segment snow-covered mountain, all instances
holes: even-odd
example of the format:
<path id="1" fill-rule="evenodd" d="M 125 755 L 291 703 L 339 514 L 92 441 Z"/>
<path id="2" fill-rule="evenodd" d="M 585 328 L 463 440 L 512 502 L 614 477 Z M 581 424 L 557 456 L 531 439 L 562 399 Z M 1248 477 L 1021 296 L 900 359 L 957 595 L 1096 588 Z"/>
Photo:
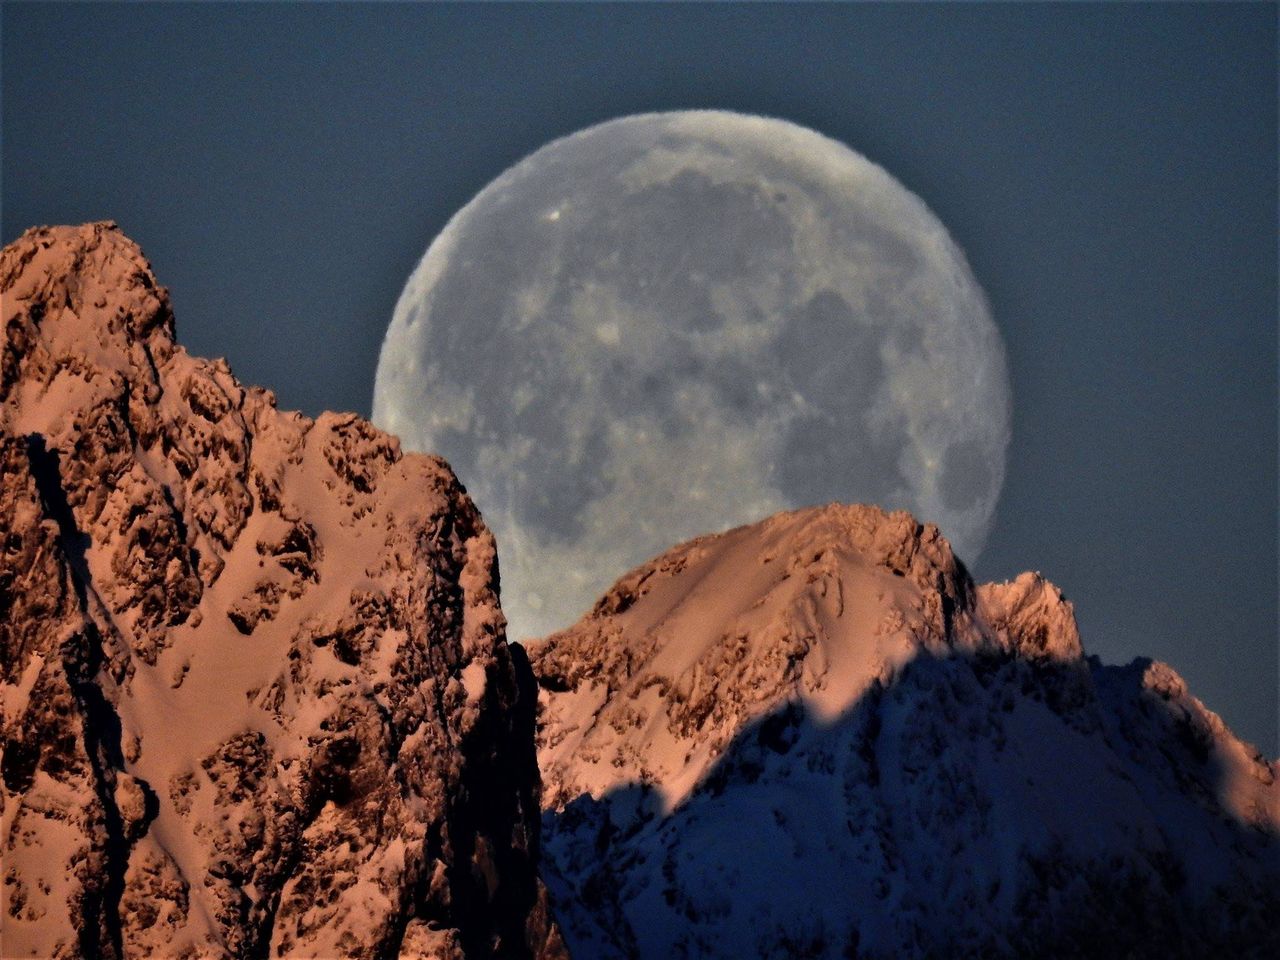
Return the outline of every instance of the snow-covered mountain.
<path id="1" fill-rule="evenodd" d="M 1162 663 L 1108 667 L 1083 654 L 1070 605 L 1038 575 L 977 587 L 934 527 L 868 507 L 811 508 L 680 546 L 622 578 L 576 627 L 523 651 L 504 642 L 494 540 L 444 461 L 400 453 L 397 442 L 353 415 L 281 413 L 269 392 L 241 386 L 223 363 L 192 359 L 176 344 L 168 301 L 138 249 L 110 224 L 31 230 L 0 255 L 0 831 L 0 957 L 561 957 L 566 952 L 536 872 L 540 859 L 566 939 L 576 958 L 1280 956 L 1280 768 L 1234 737 Z"/>
<path id="2" fill-rule="evenodd" d="M 530 647 L 540 686 L 539 757 L 544 782 L 544 872 L 566 940 L 578 958 L 919 957 L 1280 957 L 1280 768 L 1234 737 L 1167 665 L 1143 660 L 1113 668 L 1083 654 L 1071 606 L 1051 584 L 1030 573 L 1010 583 L 975 586 L 935 527 L 869 507 L 836 505 L 795 512 L 679 546 L 622 578 L 578 625 Z"/>
<path id="3" fill-rule="evenodd" d="M 194 359 L 176 345 L 168 300 L 138 249 L 110 224 L 31 230 L 0 254 L 0 290 L 5 338 L 0 364 L 0 744 L 2 768 L 0 950 L 4 957 L 548 957 L 562 954 L 538 876 L 538 780 L 533 747 L 534 684 L 518 648 L 507 648 L 497 599 L 494 540 L 446 464 L 435 457 L 401 455 L 397 441 L 353 415 L 304 416 L 278 411 L 271 393 L 239 385 L 223 362 Z"/>

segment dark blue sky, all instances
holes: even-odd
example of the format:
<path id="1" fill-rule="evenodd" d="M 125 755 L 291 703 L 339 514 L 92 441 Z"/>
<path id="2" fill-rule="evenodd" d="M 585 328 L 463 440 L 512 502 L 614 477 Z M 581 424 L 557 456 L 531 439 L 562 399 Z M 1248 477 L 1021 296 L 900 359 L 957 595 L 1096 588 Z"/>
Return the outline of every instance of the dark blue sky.
<path id="1" fill-rule="evenodd" d="M 996 579 L 1033 567 L 1055 580 L 1075 602 L 1088 649 L 1115 663 L 1143 653 L 1170 661 L 1238 733 L 1277 753 L 1277 40 L 1275 5 L 499 6 L 27 5 L 3 5 L 2 232 L 5 243 L 31 224 L 114 218 L 142 245 L 173 297 L 181 339 L 195 354 L 227 356 L 241 379 L 275 388 L 285 406 L 369 411 L 378 347 L 400 287 L 425 248 L 452 213 L 508 165 L 553 138 L 627 112 L 693 107 L 725 108 L 785 117 L 845 142 L 882 165 L 928 203 L 967 253 L 1007 341 L 1014 392 L 1014 434 L 1004 495 L 977 576 Z"/>

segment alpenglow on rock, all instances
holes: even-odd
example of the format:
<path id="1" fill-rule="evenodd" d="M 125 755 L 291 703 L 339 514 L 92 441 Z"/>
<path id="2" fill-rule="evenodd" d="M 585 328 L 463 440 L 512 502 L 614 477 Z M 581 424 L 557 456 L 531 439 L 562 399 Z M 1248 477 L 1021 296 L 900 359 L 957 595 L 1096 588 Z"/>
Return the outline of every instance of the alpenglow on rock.
<path id="1" fill-rule="evenodd" d="M 540 685 L 539 754 L 544 786 L 544 871 L 565 939 L 575 956 L 596 958 L 951 957 L 1272 957 L 1280 955 L 1280 769 L 1231 734 L 1167 665 L 1141 660 L 1116 668 L 1084 656 L 1071 607 L 1051 584 L 1030 573 L 1009 583 L 975 586 L 935 527 L 870 507 L 833 505 L 790 513 L 674 548 L 623 577 L 576 626 L 529 647 Z"/>
<path id="2" fill-rule="evenodd" d="M 137 247 L 110 224 L 31 230 L 0 254 L 5 343 L 0 363 L 0 532 L 0 614 L 2 946 L 7 957 L 550 957 L 562 952 L 536 872 L 539 837 L 532 678 L 502 633 L 493 538 L 445 462 L 430 456 L 401 456 L 397 441 L 353 415 L 304 416 L 278 411 L 271 393 L 239 385 L 223 362 L 193 359 L 175 344 L 169 303 Z"/>

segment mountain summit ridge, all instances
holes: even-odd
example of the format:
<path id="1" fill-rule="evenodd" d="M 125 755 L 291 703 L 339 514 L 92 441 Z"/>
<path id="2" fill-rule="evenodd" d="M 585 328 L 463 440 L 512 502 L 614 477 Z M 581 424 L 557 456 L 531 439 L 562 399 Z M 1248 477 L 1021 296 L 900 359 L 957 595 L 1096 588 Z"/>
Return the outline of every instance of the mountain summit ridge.
<path id="1" fill-rule="evenodd" d="M 1000 584 L 975 585 L 935 526 L 873 507 L 832 504 L 788 513 L 678 546 L 625 575 L 579 623 L 529 648 L 540 686 L 539 757 L 544 783 L 544 870 L 568 944 L 578 954 L 598 957 L 943 956 L 1268 956 L 1280 937 L 1269 919 L 1280 905 L 1280 767 L 1234 737 L 1167 665 L 1144 660 L 1113 668 L 1085 655 L 1071 605 L 1053 584 L 1032 572 Z"/>

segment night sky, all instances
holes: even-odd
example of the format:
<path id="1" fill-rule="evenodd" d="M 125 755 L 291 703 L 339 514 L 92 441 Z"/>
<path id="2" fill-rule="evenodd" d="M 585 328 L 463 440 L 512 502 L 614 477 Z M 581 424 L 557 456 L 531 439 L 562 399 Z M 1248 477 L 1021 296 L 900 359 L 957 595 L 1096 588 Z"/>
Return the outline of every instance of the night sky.
<path id="1" fill-rule="evenodd" d="M 227 357 L 241 380 L 274 387 L 285 407 L 369 411 L 379 347 L 402 283 L 448 217 L 507 166 L 552 139 L 623 113 L 708 106 L 783 117 L 845 142 L 885 168 L 930 206 L 966 253 L 1006 340 L 1014 395 L 1013 437 L 1004 492 L 976 577 L 990 580 L 1037 568 L 1075 601 L 1087 650 L 1115 663 L 1143 654 L 1170 661 L 1239 734 L 1277 753 L 1277 41 L 1275 5 L 708 6 L 52 5 L 6 3 L 3 8 L 1 236 L 8 243 L 30 225 L 114 218 L 143 248 L 172 294 L 181 339 L 194 354 Z"/>

